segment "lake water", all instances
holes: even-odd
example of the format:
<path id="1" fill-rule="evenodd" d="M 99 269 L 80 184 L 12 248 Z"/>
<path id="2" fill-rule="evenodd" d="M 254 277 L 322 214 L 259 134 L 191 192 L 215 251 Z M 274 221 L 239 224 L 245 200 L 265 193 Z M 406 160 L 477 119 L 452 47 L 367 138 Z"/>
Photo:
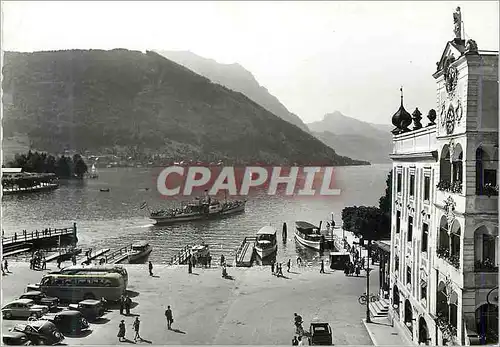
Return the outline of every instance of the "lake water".
<path id="1" fill-rule="evenodd" d="M 270 224 L 278 229 L 278 262 L 299 256 L 314 263 L 320 258 L 318 252 L 305 249 L 293 240 L 294 220 L 304 220 L 316 224 L 321 220 L 326 221 L 334 212 L 336 224 L 341 225 L 341 212 L 344 207 L 356 205 L 378 205 L 378 201 L 385 191 L 385 181 L 391 168 L 390 164 L 368 166 L 340 167 L 335 169 L 335 188 L 341 189 L 341 195 L 328 197 L 268 196 L 266 191 L 258 191 L 247 198 L 246 212 L 219 220 L 192 222 L 169 226 L 155 226 L 153 221 L 149 219 L 147 210 L 138 208 L 144 200 L 153 208 L 165 208 L 178 205 L 180 200 L 167 200 L 157 192 L 155 179 L 159 169 L 139 168 L 111 168 L 99 170 L 99 178 L 94 180 L 62 182 L 60 188 L 52 192 L 3 196 L 2 226 L 6 236 L 25 229 L 31 231 L 36 229 L 69 227 L 76 221 L 78 229 L 78 247 L 98 249 L 107 248 L 116 249 L 136 241 L 147 241 L 154 247 L 149 259 L 154 263 L 167 263 L 173 255 L 187 244 L 192 245 L 203 242 L 210 245 L 212 255 L 217 259 L 222 254 L 232 260 L 232 255 L 245 236 L 252 236 L 263 226 Z M 285 244 L 281 239 L 282 222 L 288 223 L 288 239 Z M 110 192 L 101 192 L 100 188 L 109 188 Z"/>

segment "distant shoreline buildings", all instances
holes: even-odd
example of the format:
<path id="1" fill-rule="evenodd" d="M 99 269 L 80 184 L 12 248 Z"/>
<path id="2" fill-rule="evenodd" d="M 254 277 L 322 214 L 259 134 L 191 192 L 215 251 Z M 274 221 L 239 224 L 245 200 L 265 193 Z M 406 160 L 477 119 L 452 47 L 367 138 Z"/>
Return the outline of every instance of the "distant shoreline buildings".
<path id="1" fill-rule="evenodd" d="M 498 52 L 478 50 L 475 40 L 462 40 L 462 26 L 459 7 L 455 13 L 455 38 L 447 43 L 433 77 L 436 81 L 436 109 L 428 112 L 429 124 L 421 124 L 422 115 L 417 108 L 411 115 L 404 109 L 402 93 L 400 108 L 392 119 L 395 128 L 393 132 L 393 177 L 390 272 L 390 316 L 415 344 L 434 345 L 467 345 L 498 344 L 498 276 L 499 254 L 498 209 Z"/>

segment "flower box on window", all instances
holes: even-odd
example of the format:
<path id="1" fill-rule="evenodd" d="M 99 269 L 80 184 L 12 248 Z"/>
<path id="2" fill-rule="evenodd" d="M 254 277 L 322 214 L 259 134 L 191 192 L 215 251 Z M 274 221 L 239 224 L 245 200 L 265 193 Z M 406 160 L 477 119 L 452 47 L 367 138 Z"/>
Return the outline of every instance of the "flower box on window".
<path id="1" fill-rule="evenodd" d="M 483 191 L 484 195 L 486 195 L 489 197 L 494 196 L 498 196 L 499 188 L 499 186 L 493 186 L 493 185 L 489 183 L 485 185 L 484 186 Z"/>
<path id="2" fill-rule="evenodd" d="M 474 265 L 474 271 L 477 272 L 498 272 L 498 266 L 496 266 L 493 262 L 488 259 L 487 259 L 483 261 L 479 260 L 477 260 Z"/>

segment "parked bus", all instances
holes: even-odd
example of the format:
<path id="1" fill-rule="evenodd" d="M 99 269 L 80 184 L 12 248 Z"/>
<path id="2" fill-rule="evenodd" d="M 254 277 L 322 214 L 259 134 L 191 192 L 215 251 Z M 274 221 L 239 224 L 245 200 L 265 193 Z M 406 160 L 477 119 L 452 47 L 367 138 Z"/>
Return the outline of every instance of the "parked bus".
<path id="1" fill-rule="evenodd" d="M 99 272 L 102 273 L 117 273 L 121 275 L 124 279 L 125 287 L 129 286 L 128 285 L 128 275 L 127 271 L 123 266 L 115 265 L 89 265 L 87 266 L 79 265 L 72 266 L 66 267 L 60 270 L 52 273 L 55 274 L 67 274 L 71 275 L 93 273 Z"/>
<path id="2" fill-rule="evenodd" d="M 49 274 L 44 276 L 40 283 L 40 291 L 51 297 L 58 297 L 61 301 L 78 302 L 87 299 L 99 299 L 104 298 L 110 301 L 115 301 L 119 300 L 121 295 L 125 293 L 126 289 L 123 277 L 119 273 L 88 272 L 90 273 L 72 275 L 66 274 Z"/>
<path id="3" fill-rule="evenodd" d="M 331 269 L 344 270 L 346 265 L 351 259 L 350 253 L 349 253 L 345 251 L 340 251 L 342 252 L 330 252 L 330 267 Z"/>

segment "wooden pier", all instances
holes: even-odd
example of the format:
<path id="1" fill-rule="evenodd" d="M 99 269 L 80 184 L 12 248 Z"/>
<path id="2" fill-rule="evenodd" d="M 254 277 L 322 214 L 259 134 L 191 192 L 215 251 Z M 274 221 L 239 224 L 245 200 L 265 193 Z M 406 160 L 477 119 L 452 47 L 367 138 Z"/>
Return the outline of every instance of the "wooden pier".
<path id="1" fill-rule="evenodd" d="M 132 244 L 128 244 L 130 245 L 121 248 L 110 253 L 105 255 L 104 258 L 106 263 L 109 264 L 118 264 L 128 259 L 128 252 L 132 250 Z"/>
<path id="2" fill-rule="evenodd" d="M 93 260 L 95 260 L 109 252 L 111 250 L 108 248 L 104 249 L 102 249 L 94 253 L 93 254 L 92 252 L 90 257 L 85 257 L 79 260 L 79 261 L 81 264 L 82 265 L 86 265 L 90 264 Z M 83 261 L 81 260 L 84 259 Z"/>
<path id="3" fill-rule="evenodd" d="M 250 267 L 252 264 L 254 258 L 256 238 L 255 235 L 251 237 L 245 237 L 243 241 L 238 248 L 235 253 L 235 262 L 237 267 Z"/>
<path id="4" fill-rule="evenodd" d="M 4 253 L 9 253 L 21 249 L 30 248 L 23 245 L 30 244 L 32 245 L 30 249 L 42 248 L 52 246 L 60 246 L 60 244 L 69 244 L 77 242 L 77 228 L 75 222 L 72 227 L 66 228 L 52 228 L 41 230 L 32 231 L 30 232 L 16 233 L 12 236 L 2 238 L 2 247 Z"/>
<path id="5" fill-rule="evenodd" d="M 181 265 L 186 264 L 189 259 L 190 259 L 192 246 L 188 245 L 182 249 L 173 257 L 171 258 L 170 263 L 172 265 Z"/>

